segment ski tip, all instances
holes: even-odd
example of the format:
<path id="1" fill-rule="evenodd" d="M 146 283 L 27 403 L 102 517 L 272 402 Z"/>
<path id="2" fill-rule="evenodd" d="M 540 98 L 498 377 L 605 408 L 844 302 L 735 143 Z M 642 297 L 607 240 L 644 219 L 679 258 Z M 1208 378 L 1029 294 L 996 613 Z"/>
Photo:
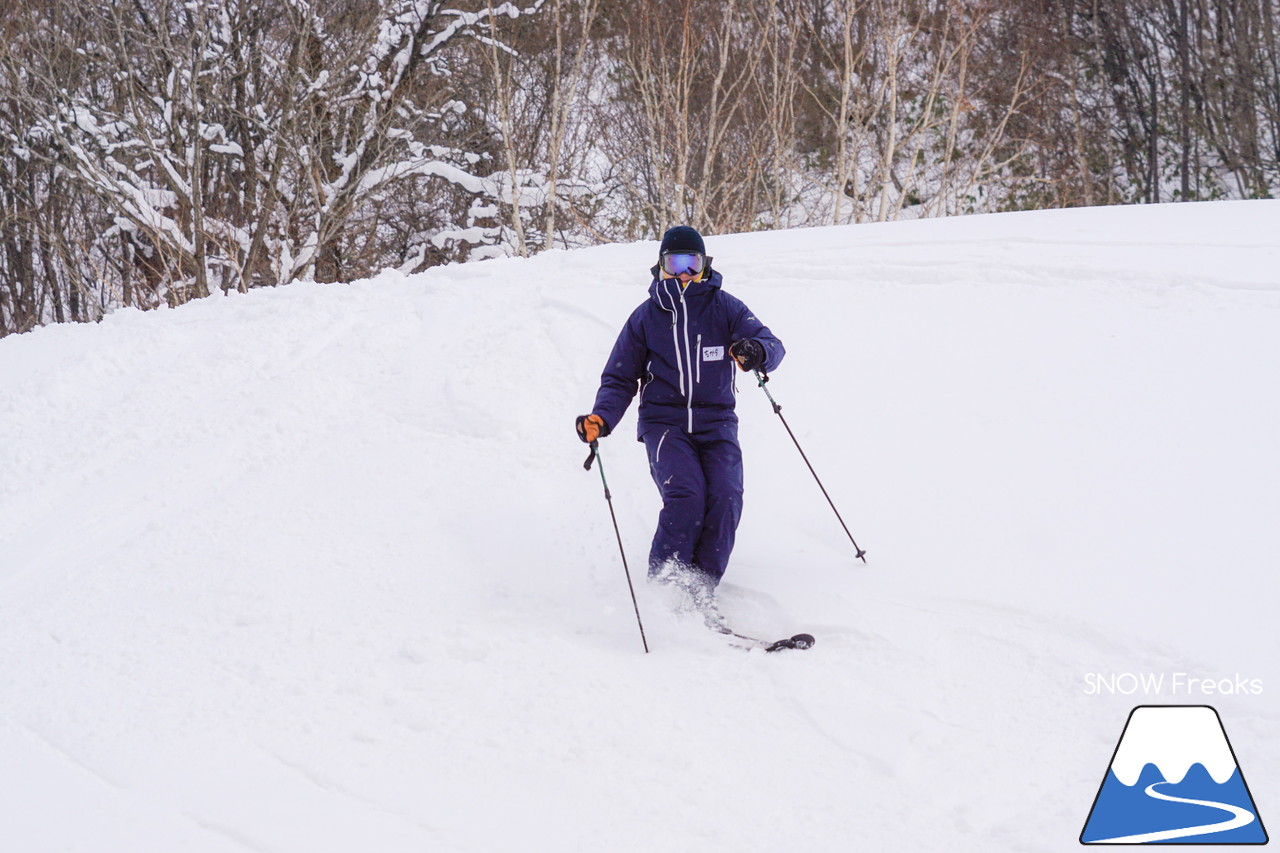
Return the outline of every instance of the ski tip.
<path id="1" fill-rule="evenodd" d="M 764 646 L 766 652 L 776 652 L 789 649 L 794 650 L 802 650 L 811 648 L 816 642 L 815 638 L 809 634 L 802 633 Z"/>

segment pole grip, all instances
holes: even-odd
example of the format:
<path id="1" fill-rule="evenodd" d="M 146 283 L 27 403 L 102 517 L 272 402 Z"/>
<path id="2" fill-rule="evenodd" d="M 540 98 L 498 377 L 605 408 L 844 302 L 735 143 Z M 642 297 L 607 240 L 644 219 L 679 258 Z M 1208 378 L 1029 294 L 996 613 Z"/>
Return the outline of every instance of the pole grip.
<path id="1" fill-rule="evenodd" d="M 769 381 L 769 376 L 762 368 L 754 371 L 756 375 L 759 385 L 766 395 L 775 413 L 781 417 L 781 406 L 773 397 L 766 385 Z"/>

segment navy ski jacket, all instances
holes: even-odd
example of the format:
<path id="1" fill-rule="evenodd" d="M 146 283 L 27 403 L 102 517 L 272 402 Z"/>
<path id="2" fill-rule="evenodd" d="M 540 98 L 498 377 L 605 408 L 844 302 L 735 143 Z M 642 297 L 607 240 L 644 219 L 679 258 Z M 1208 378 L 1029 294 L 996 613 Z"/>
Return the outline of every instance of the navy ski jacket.
<path id="1" fill-rule="evenodd" d="M 700 281 L 691 282 L 682 290 L 678 279 L 662 279 L 655 265 L 649 299 L 634 310 L 615 343 L 602 377 L 592 412 L 602 417 L 610 431 L 618 424 L 638 390 L 640 394 L 638 434 L 642 441 L 646 432 L 656 427 L 678 427 L 690 435 L 737 422 L 735 377 L 740 368 L 729 353 L 730 344 L 749 337 L 765 347 L 765 372 L 775 370 L 786 353 L 782 343 L 758 320 L 741 300 L 723 291 L 721 274 L 713 270 Z"/>

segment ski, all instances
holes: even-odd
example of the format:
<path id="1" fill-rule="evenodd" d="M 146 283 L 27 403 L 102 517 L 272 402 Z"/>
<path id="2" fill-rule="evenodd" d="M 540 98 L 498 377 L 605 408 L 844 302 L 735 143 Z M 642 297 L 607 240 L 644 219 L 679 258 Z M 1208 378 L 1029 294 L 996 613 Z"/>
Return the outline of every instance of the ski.
<path id="1" fill-rule="evenodd" d="M 796 634 L 786 638 L 770 641 L 739 633 L 733 629 L 712 602 L 702 610 L 704 624 L 711 630 L 726 637 L 731 645 L 744 650 L 761 649 L 769 653 L 792 649 L 801 650 L 810 649 L 817 641 L 811 634 L 805 633 Z"/>
<path id="2" fill-rule="evenodd" d="M 777 640 L 765 648 L 765 652 L 774 652 L 786 649 L 805 650 L 813 647 L 816 642 L 814 635 L 806 633 L 799 633 L 788 638 Z"/>
<path id="3" fill-rule="evenodd" d="M 798 634 L 771 642 L 732 631 L 724 632 L 730 639 L 730 644 L 745 650 L 762 649 L 768 653 L 792 649 L 799 650 L 805 650 L 811 648 L 817 641 L 812 635 L 805 633 Z"/>

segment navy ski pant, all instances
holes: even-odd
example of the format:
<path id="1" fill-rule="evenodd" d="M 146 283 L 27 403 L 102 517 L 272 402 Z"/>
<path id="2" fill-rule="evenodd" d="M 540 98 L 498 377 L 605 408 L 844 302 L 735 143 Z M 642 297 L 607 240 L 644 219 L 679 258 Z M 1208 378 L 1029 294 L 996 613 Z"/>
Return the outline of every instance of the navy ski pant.
<path id="1" fill-rule="evenodd" d="M 690 435 L 677 427 L 661 427 L 647 431 L 643 438 L 649 459 L 651 473 L 664 502 L 651 548 L 649 570 L 652 576 L 670 559 L 699 570 L 715 584 L 723 576 L 732 552 L 743 503 L 743 468 L 741 450 L 737 440 L 737 423 L 730 423 L 711 430 Z"/>

